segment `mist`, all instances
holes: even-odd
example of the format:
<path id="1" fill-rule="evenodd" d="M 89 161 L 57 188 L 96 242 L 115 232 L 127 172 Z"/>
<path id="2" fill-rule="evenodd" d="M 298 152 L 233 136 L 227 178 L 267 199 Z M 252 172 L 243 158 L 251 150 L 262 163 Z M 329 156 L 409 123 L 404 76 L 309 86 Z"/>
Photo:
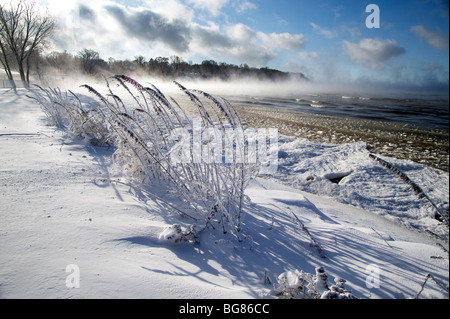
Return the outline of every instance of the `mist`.
<path id="1" fill-rule="evenodd" d="M 437 78 L 429 77 L 420 80 L 412 81 L 397 79 L 393 82 L 377 80 L 367 77 L 352 79 L 342 71 L 340 75 L 336 72 L 327 80 L 316 80 L 301 73 L 292 73 L 269 69 L 230 65 L 213 61 L 205 61 L 198 65 L 189 64 L 177 57 L 165 58 L 150 59 L 148 62 L 137 57 L 134 61 L 119 61 L 112 59 L 108 62 L 101 59 L 95 51 L 82 50 L 77 57 L 67 53 L 54 52 L 36 61 L 32 83 L 47 87 L 57 87 L 63 90 L 80 91 L 80 85 L 87 84 L 100 90 L 106 88 L 105 79 L 113 75 L 124 74 L 136 80 L 144 85 L 154 85 L 167 95 L 171 96 L 181 94 L 181 90 L 173 83 L 174 79 L 189 89 L 200 90 L 216 96 L 231 97 L 266 97 L 295 99 L 305 95 L 332 94 L 344 96 L 375 97 L 386 97 L 400 95 L 407 96 L 433 94 L 448 96 L 449 89 L 448 82 L 444 83 Z M 88 59 L 81 54 L 92 54 Z M 163 71 L 162 66 L 168 69 Z"/>
<path id="2" fill-rule="evenodd" d="M 359 80 L 350 82 L 340 81 L 303 81 L 299 80 L 261 81 L 256 79 L 248 78 L 246 79 L 236 79 L 231 81 L 213 80 L 203 80 L 181 79 L 177 80 L 189 88 L 202 90 L 212 94 L 231 96 L 245 96 L 264 97 L 287 98 L 295 98 L 300 95 L 329 94 L 344 95 L 369 96 L 377 96 L 403 94 L 439 94 L 448 95 L 448 85 L 440 83 L 430 83 L 427 85 L 421 85 L 409 83 L 389 83 Z M 160 83 L 170 89 L 171 83 L 164 81 Z M 141 79 L 141 81 L 150 81 L 158 79 Z"/>

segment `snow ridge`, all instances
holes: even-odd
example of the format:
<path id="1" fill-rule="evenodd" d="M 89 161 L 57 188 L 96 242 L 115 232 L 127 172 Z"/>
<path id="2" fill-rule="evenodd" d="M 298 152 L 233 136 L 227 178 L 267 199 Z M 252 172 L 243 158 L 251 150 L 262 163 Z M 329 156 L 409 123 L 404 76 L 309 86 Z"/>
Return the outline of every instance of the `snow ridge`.
<path id="1" fill-rule="evenodd" d="M 425 198 L 429 201 L 436 211 L 435 219 L 442 220 L 448 227 L 449 225 L 448 217 L 439 209 L 425 192 L 415 183 L 403 172 L 390 163 L 373 154 L 369 154 L 369 157 L 380 163 L 383 166 L 397 175 L 407 184 L 411 187 L 415 194 L 419 196 L 419 198 Z"/>

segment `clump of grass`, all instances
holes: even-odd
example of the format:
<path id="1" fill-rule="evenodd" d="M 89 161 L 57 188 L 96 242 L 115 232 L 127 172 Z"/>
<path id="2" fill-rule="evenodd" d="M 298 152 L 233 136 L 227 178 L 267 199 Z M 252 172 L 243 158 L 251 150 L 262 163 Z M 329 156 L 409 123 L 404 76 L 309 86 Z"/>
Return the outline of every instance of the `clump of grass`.
<path id="1" fill-rule="evenodd" d="M 187 207 L 187 215 L 207 225 L 220 224 L 224 233 L 230 230 L 240 239 L 241 222 L 243 212 L 244 192 L 251 175 L 256 169 L 251 170 L 245 162 L 245 143 L 242 133 L 244 129 L 237 113 L 230 103 L 223 99 L 221 101 L 204 92 L 195 91 L 206 99 L 202 101 L 199 97 L 179 83 L 174 82 L 190 99 L 197 112 L 197 117 L 191 118 L 187 116 L 187 112 L 174 100 L 169 101 L 164 94 L 154 86 L 145 87 L 130 77 L 119 75 L 106 81 L 109 93 L 107 98 L 91 87 L 83 85 L 102 102 L 108 111 L 106 118 L 116 137 L 116 157 L 128 166 L 128 170 L 149 183 L 165 183 L 173 193 L 183 200 Z M 173 157 L 178 151 L 180 133 L 188 142 L 188 149 L 184 144 L 184 160 L 173 162 Z M 112 91 L 110 81 L 115 82 L 128 93 L 127 104 Z M 227 162 L 223 161 L 224 153 L 214 154 L 217 144 L 225 146 L 229 156 Z M 200 129 L 202 134 L 200 145 L 195 145 L 195 132 Z M 226 134 L 232 132 L 236 134 Z"/>
<path id="2" fill-rule="evenodd" d="M 346 281 L 341 278 L 335 278 L 335 284 L 330 287 L 328 281 L 328 276 L 323 267 L 317 267 L 315 270 L 315 274 L 306 273 L 300 270 L 287 271 L 278 276 L 278 283 L 274 284 L 274 288 L 270 293 L 283 299 L 357 299 L 352 293 L 351 291 L 346 290 L 345 285 Z"/>
<path id="3" fill-rule="evenodd" d="M 249 181 L 258 171 L 258 162 L 249 163 L 246 159 L 249 151 L 245 138 L 245 130 L 237 112 L 229 102 L 222 98 L 218 99 L 202 91 L 191 91 L 175 81 L 176 86 L 190 98 L 191 106 L 181 106 L 176 100 L 166 97 L 155 85 L 145 86 L 125 75 L 117 75 L 106 79 L 107 94 L 102 94 L 90 85 L 81 85 L 99 101 L 95 109 L 87 111 L 83 108 L 79 98 L 71 92 L 63 93 L 58 90 L 38 88 L 33 98 L 38 101 L 56 126 L 73 131 L 80 135 L 93 135 L 98 128 L 104 131 L 98 133 L 101 138 L 108 136 L 108 141 L 113 142 L 116 149 L 115 157 L 135 181 L 148 185 L 164 186 L 174 197 L 179 198 L 184 204 L 183 208 L 179 207 L 178 212 L 200 224 L 197 229 L 202 230 L 209 226 L 221 228 L 224 233 L 231 231 L 240 240 L 247 237 L 241 234 L 242 219 L 245 199 L 244 191 Z M 188 117 L 188 108 L 195 111 L 196 116 Z M 88 123 L 93 123 L 95 128 L 93 133 Z"/>
<path id="4" fill-rule="evenodd" d="M 47 116 L 51 124 L 59 128 L 70 132 L 80 137 L 89 139 L 93 145 L 100 146 L 111 144 L 111 140 L 110 131 L 105 121 L 105 117 L 101 114 L 97 108 L 84 107 L 79 97 L 71 91 L 63 92 L 59 89 L 45 88 L 35 85 L 39 89 L 30 91 L 32 95 L 26 95 L 30 98 L 33 99 L 39 103 L 42 109 Z"/>

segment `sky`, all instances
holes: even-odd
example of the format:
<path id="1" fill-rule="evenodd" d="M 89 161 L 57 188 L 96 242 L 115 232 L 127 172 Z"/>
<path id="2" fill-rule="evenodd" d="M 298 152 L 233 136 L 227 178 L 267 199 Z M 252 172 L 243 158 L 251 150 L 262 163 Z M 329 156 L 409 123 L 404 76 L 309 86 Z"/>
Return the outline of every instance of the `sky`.
<path id="1" fill-rule="evenodd" d="M 57 21 L 57 30 L 48 50 L 66 51 L 75 54 L 84 48 L 96 50 L 105 61 L 111 58 L 132 60 L 137 56 L 148 58 L 179 56 L 188 62 L 199 63 L 204 60 L 212 60 L 240 65 L 245 63 L 253 67 L 267 67 L 290 72 L 303 72 L 311 81 L 377 84 L 430 88 L 437 87 L 448 89 L 449 77 L 449 7 L 447 0 L 415 0 L 405 1 L 371 0 L 367 1 L 347 0 L 342 1 L 326 0 L 276 0 L 95 0 L 40 0 L 40 4 L 47 7 Z M 370 4 L 375 4 L 379 10 L 367 10 Z"/>

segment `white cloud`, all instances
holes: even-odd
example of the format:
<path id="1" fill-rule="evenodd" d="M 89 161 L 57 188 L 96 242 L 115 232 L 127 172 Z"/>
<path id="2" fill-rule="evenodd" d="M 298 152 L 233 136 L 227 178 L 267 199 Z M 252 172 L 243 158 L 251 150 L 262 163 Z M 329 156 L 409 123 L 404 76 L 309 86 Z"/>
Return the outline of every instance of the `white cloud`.
<path id="1" fill-rule="evenodd" d="M 373 69 L 380 69 L 385 61 L 386 62 L 395 57 L 405 53 L 405 49 L 400 46 L 395 40 L 388 40 L 365 38 L 367 39 L 363 39 L 358 43 L 353 43 L 348 41 L 344 41 L 344 46 L 346 50 L 347 55 L 354 61 L 358 63 L 364 64 L 369 63 Z"/>
<path id="2" fill-rule="evenodd" d="M 233 6 L 235 7 L 237 13 L 243 13 L 257 8 L 257 5 L 252 2 L 244 0 L 243 1 L 239 1 L 235 2 Z"/>
<path id="3" fill-rule="evenodd" d="M 301 34 L 279 33 L 273 33 L 267 34 L 262 32 L 258 32 L 258 36 L 261 38 L 262 42 L 265 47 L 271 47 L 277 50 L 292 50 L 296 51 L 304 49 L 306 42 L 305 37 Z"/>
<path id="4" fill-rule="evenodd" d="M 228 42 L 226 45 L 219 48 L 214 48 L 215 52 L 219 53 L 222 58 L 227 56 L 240 61 L 253 65 L 265 65 L 276 56 L 272 49 L 265 47 L 260 38 L 257 32 L 256 32 L 248 26 L 243 24 L 237 24 L 226 27 L 225 32 L 225 36 Z"/>
<path id="5" fill-rule="evenodd" d="M 214 17 L 218 16 L 222 13 L 222 9 L 228 5 L 231 5 L 237 13 L 243 13 L 249 10 L 256 9 L 256 4 L 247 0 L 187 0 L 187 3 L 191 4 L 195 9 L 207 11 Z"/>
<path id="6" fill-rule="evenodd" d="M 193 20 L 195 15 L 194 9 L 182 3 L 178 0 L 143 0 L 143 7 L 146 9 L 159 14 L 165 17 L 170 21 L 177 20 L 182 20 L 188 22 Z"/>
<path id="7" fill-rule="evenodd" d="M 301 51 L 303 52 L 299 52 L 297 56 L 298 56 L 299 59 L 304 60 L 315 61 L 319 59 L 319 54 L 316 52 L 309 52 Z"/>
<path id="8" fill-rule="evenodd" d="M 449 45 L 449 38 L 441 32 L 438 31 L 434 32 L 428 30 L 423 26 L 421 25 L 411 26 L 411 31 L 413 31 L 418 37 L 423 39 L 427 41 L 429 45 L 435 48 L 440 49 L 447 49 L 448 51 Z"/>
<path id="9" fill-rule="evenodd" d="M 195 9 L 205 10 L 207 11 L 214 16 L 215 16 L 219 15 L 221 10 L 230 0 L 187 0 L 188 3 L 193 5 Z"/>
<path id="10" fill-rule="evenodd" d="M 242 43 L 243 44 L 254 39 L 256 35 L 255 31 L 248 26 L 240 23 L 238 24 L 232 25 L 227 27 L 227 31 L 226 32 L 229 37 L 238 43 Z"/>
<path id="11" fill-rule="evenodd" d="M 311 27 L 312 26 L 314 31 L 330 39 L 335 38 L 338 34 L 338 32 L 334 30 L 324 28 L 314 23 L 311 23 Z"/>

